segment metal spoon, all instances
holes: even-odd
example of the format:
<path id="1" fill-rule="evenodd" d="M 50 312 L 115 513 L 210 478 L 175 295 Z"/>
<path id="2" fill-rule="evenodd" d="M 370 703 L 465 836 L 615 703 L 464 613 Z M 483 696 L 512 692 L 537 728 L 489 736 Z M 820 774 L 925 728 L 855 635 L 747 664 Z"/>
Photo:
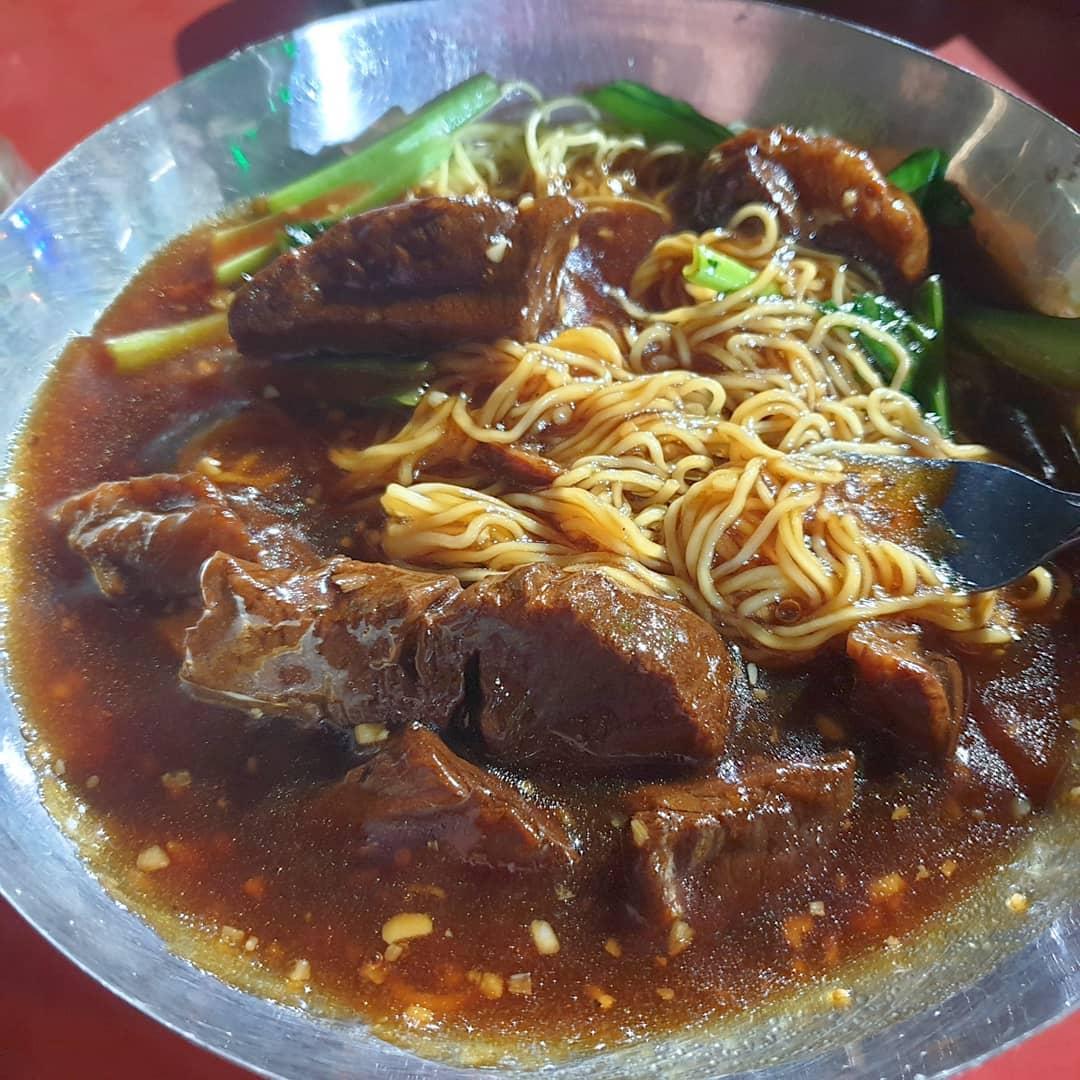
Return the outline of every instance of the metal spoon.
<path id="1" fill-rule="evenodd" d="M 859 463 L 890 474 L 894 469 L 909 475 L 913 489 L 927 493 L 925 511 L 927 518 L 924 527 L 930 539 L 928 554 L 952 573 L 956 587 L 972 592 L 996 589 L 1015 581 L 1074 542 L 1080 541 L 1080 494 L 1063 492 L 1010 468 L 985 462 L 926 459 L 904 457 L 875 459 L 872 467 L 864 456 Z"/>

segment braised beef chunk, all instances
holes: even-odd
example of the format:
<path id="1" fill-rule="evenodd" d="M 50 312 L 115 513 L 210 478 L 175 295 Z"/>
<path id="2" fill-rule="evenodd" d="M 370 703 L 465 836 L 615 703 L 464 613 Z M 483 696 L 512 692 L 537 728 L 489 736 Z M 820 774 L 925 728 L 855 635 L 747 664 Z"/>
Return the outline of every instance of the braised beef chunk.
<path id="1" fill-rule="evenodd" d="M 1026 796 L 1038 807 L 1048 804 L 1060 780 L 1066 775 L 1071 747 L 1076 743 L 1072 727 L 1062 721 L 1076 705 L 1076 697 L 1062 694 L 1062 673 L 1080 671 L 1080 636 L 1075 633 L 1063 642 L 1044 627 L 1030 627 L 1023 638 L 994 659 L 993 669 L 987 664 L 983 677 L 976 680 L 971 701 L 974 718 L 991 746 L 1006 763 Z"/>
<path id="2" fill-rule="evenodd" d="M 677 919 L 717 929 L 760 907 L 763 897 L 799 876 L 813 872 L 815 864 L 824 860 L 831 840 L 854 802 L 855 757 L 845 751 L 808 763 L 763 762 L 750 768 L 737 784 L 714 778 L 638 787 L 625 796 L 625 807 L 630 816 L 627 845 L 631 870 L 631 906 L 649 921 L 666 927 Z"/>
<path id="3" fill-rule="evenodd" d="M 925 650 L 918 629 L 882 622 L 865 622 L 857 625 L 847 636 L 846 652 L 854 663 L 858 675 L 852 703 L 859 714 L 892 730 L 903 744 L 942 760 L 952 758 L 965 717 L 965 697 L 963 675 L 957 662 L 951 657 Z"/>
<path id="4" fill-rule="evenodd" d="M 395 734 L 372 760 L 353 770 L 316 801 L 315 814 L 357 829 L 362 849 L 375 856 L 393 857 L 402 849 L 437 848 L 439 858 L 469 865 L 508 870 L 530 870 L 569 864 L 578 858 L 566 829 L 554 814 L 527 800 L 509 784 L 455 755 L 432 731 L 412 725 Z"/>
<path id="5" fill-rule="evenodd" d="M 850 254 L 910 283 L 925 275 L 929 252 L 929 236 L 923 217 L 911 198 L 887 180 L 866 152 L 832 136 L 811 136 L 783 127 L 750 130 L 717 146 L 704 162 L 697 177 L 679 195 L 695 228 L 706 229 L 724 226 L 736 209 L 751 201 L 765 202 L 776 210 L 783 231 L 797 238 Z"/>
<path id="6" fill-rule="evenodd" d="M 677 603 L 642 595 L 618 584 L 599 569 L 567 571 L 545 564 L 533 564 L 501 578 L 482 581 L 461 594 L 433 632 L 434 653 L 470 672 L 470 714 L 467 722 L 478 729 L 487 753 L 513 766 L 554 766 L 582 773 L 601 774 L 672 764 L 712 760 L 722 751 L 728 720 L 734 664 L 728 647 L 709 624 Z"/>
<path id="7" fill-rule="evenodd" d="M 532 341 L 559 323 L 559 276 L 566 256 L 576 238 L 582 205 L 563 197 L 539 198 L 522 210 L 494 200 L 431 197 L 376 210 L 342 221 L 306 247 L 278 258 L 237 293 L 229 314 L 230 330 L 241 352 L 268 355 L 298 355 L 315 352 L 413 353 L 470 341 L 489 341 L 505 336 Z"/>
<path id="8" fill-rule="evenodd" d="M 216 550 L 277 566 L 309 559 L 306 543 L 283 521 L 247 501 L 228 497 L 200 473 L 160 474 L 103 483 L 60 504 L 53 513 L 74 551 L 86 560 L 102 592 L 110 598 L 143 597 L 180 600 L 198 593 L 200 567 Z"/>
<path id="9" fill-rule="evenodd" d="M 491 471 L 497 478 L 528 488 L 542 488 L 550 486 L 561 475 L 562 470 L 558 464 L 539 453 L 514 444 L 492 443 L 478 443 L 473 453 L 473 460 Z"/>
<path id="10" fill-rule="evenodd" d="M 620 301 L 619 291 L 628 292 L 636 269 L 656 243 L 672 227 L 665 217 L 643 204 L 627 202 L 608 206 L 591 207 L 581 223 L 579 233 L 580 241 L 567 256 L 563 276 L 562 322 L 569 326 L 605 323 L 620 326 L 630 321 Z"/>
<path id="11" fill-rule="evenodd" d="M 284 715 L 309 723 L 323 721 L 342 727 L 365 723 L 394 726 L 416 717 L 444 725 L 463 694 L 460 670 L 430 670 L 421 643 L 427 624 L 461 590 L 455 578 L 336 558 L 307 569 L 273 570 L 220 553 L 209 560 L 202 573 L 203 615 L 187 635 L 181 678 L 196 698 L 256 714 Z"/>

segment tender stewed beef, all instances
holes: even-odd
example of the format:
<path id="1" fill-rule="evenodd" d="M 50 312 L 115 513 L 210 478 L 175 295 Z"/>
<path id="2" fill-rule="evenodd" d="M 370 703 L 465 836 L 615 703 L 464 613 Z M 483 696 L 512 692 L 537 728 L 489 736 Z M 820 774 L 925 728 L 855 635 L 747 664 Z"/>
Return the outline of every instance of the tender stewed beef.
<path id="1" fill-rule="evenodd" d="M 625 796 L 625 809 L 630 814 L 626 845 L 630 862 L 630 905 L 648 922 L 668 926 L 677 919 L 716 930 L 760 906 L 763 897 L 798 877 L 810 874 L 825 860 L 829 845 L 854 801 L 855 757 L 845 751 L 810 763 L 762 762 L 751 767 L 737 783 L 711 778 L 638 787 Z"/>
<path id="2" fill-rule="evenodd" d="M 294 528 L 241 495 L 229 497 L 199 473 L 153 475 L 103 483 L 60 504 L 53 513 L 58 523 L 67 532 L 70 548 L 86 560 L 101 591 L 110 598 L 182 599 L 195 595 L 199 588 L 199 572 L 203 562 L 218 550 L 273 566 L 306 563 L 313 556 Z"/>
<path id="3" fill-rule="evenodd" d="M 775 209 L 784 231 L 804 240 L 852 255 L 877 267 L 887 276 L 913 283 L 926 273 L 930 241 L 923 216 L 911 198 L 884 178 L 867 152 L 832 136 L 811 136 L 783 127 L 750 130 L 715 147 L 696 176 L 678 197 L 694 227 L 706 229 L 725 225 L 733 212 L 748 202 L 761 200 Z"/>
<path id="4" fill-rule="evenodd" d="M 396 856 L 402 849 L 436 849 L 439 859 L 502 870 L 530 870 L 568 865 L 578 857 L 560 818 L 525 798 L 509 784 L 457 756 L 431 730 L 412 725 L 395 734 L 371 760 L 357 768 L 318 798 L 313 813 L 334 823 L 344 823 L 355 831 L 360 851 L 375 858 Z"/>
<path id="5" fill-rule="evenodd" d="M 952 758 L 965 717 L 964 679 L 959 665 L 952 657 L 926 650 L 917 629 L 884 622 L 866 622 L 856 626 L 847 636 L 846 651 L 854 664 L 857 676 L 852 702 L 858 714 L 894 733 L 903 745 L 941 760 Z"/>
<path id="6" fill-rule="evenodd" d="M 566 256 L 576 239 L 583 206 L 563 197 L 539 198 L 522 210 L 494 200 L 431 197 L 368 212 L 339 223 L 309 245 L 277 259 L 237 293 L 229 314 L 230 330 L 241 352 L 268 355 L 298 355 L 323 351 L 343 353 L 414 353 L 469 341 L 489 341 L 505 336 L 532 341 L 559 323 L 559 278 Z"/>
<path id="7" fill-rule="evenodd" d="M 417 718 L 444 725 L 463 695 L 461 670 L 431 668 L 423 641 L 429 624 L 461 590 L 452 577 L 336 558 L 307 569 L 274 570 L 220 553 L 207 562 L 202 573 L 203 615 L 187 635 L 181 678 L 195 697 L 257 715 L 283 715 L 311 723 L 322 720 L 343 728 L 361 723 L 395 726 Z"/>
<path id="8" fill-rule="evenodd" d="M 984 667 L 983 677 L 976 680 L 971 697 L 972 714 L 986 739 L 1007 765 L 1026 796 L 1037 806 L 1047 805 L 1059 784 L 1068 774 L 1070 755 L 1076 743 L 1073 728 L 1061 720 L 1070 716 L 1076 707 L 1076 697 L 1063 694 L 1063 673 L 1080 671 L 1080 607 L 1073 607 L 1069 637 L 1056 639 L 1045 627 L 1030 627 L 1023 638 L 998 657 L 992 657 L 993 669 L 985 658 L 972 659 L 972 667 L 981 662 Z"/>
<path id="9" fill-rule="evenodd" d="M 557 463 L 537 452 L 514 444 L 492 443 L 478 443 L 473 453 L 472 461 L 490 470 L 495 477 L 526 488 L 542 488 L 550 486 L 563 472 Z"/>
<path id="10" fill-rule="evenodd" d="M 728 647 L 711 626 L 679 604 L 633 592 L 597 569 L 570 571 L 535 563 L 500 579 L 484 580 L 462 593 L 433 630 L 434 652 L 440 663 L 468 671 L 469 713 L 465 723 L 477 730 L 488 755 L 513 766 L 543 766 L 589 774 L 616 773 L 713 759 L 724 749 L 734 664 Z"/>
<path id="11" fill-rule="evenodd" d="M 590 208 L 580 225 L 579 242 L 567 256 L 562 281 L 561 321 L 568 326 L 596 324 L 622 325 L 630 322 L 618 294 L 628 291 L 635 271 L 660 237 L 671 230 L 671 223 L 653 209 L 643 204 L 626 202 L 613 205 Z"/>

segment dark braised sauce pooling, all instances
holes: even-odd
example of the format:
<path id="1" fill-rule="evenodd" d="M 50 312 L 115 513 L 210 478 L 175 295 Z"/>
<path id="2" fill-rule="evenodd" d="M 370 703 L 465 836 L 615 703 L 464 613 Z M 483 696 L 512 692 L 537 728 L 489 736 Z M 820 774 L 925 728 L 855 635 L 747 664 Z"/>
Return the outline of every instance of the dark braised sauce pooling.
<path id="1" fill-rule="evenodd" d="M 386 423 L 361 405 L 380 385 L 321 361 L 265 358 L 371 341 L 401 354 L 451 341 L 626 319 L 616 293 L 667 223 L 646 208 L 589 211 L 560 196 L 527 210 L 434 200 L 341 226 L 265 271 L 235 300 L 231 328 L 250 356 L 213 345 L 130 379 L 112 371 L 99 337 L 206 313 L 212 298 L 205 231 L 179 240 L 138 277 L 89 338 L 69 346 L 30 419 L 18 464 L 10 646 L 18 683 L 43 753 L 109 834 L 100 866 L 143 911 L 175 913 L 277 979 L 285 996 L 313 987 L 372 1021 L 573 1045 L 610 1043 L 682 1026 L 761 1000 L 913 930 L 1003 862 L 1053 796 L 1069 747 L 1068 709 L 1080 695 L 1080 609 L 1074 600 L 1047 627 L 1033 622 L 1004 650 L 966 651 L 954 636 L 905 624 L 865 623 L 812 658 L 754 664 L 684 605 L 643 595 L 596 568 L 532 565 L 474 583 L 382 564 L 369 532 L 377 512 L 351 495 L 327 456 L 328 445 L 368 446 Z M 821 228 L 824 195 L 811 189 L 791 132 L 768 142 L 787 149 L 771 167 L 764 135 L 746 136 L 707 165 L 695 213 L 717 212 L 751 180 L 795 216 L 800 198 Z M 925 264 L 925 236 L 906 229 L 905 208 L 859 205 L 856 221 L 904 278 Z M 527 490 L 557 483 L 563 469 L 538 446 L 502 442 L 475 455 L 480 467 Z M 363 238 L 379 237 L 374 263 L 337 275 Z M 382 241 L 421 216 L 411 249 Z"/>

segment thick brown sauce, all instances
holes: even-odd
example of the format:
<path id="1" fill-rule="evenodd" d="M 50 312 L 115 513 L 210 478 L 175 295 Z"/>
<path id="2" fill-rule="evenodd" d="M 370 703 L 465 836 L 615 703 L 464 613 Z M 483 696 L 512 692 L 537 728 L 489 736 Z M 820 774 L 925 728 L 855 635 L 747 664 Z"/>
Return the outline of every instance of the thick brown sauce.
<path id="1" fill-rule="evenodd" d="M 1019 790 L 970 720 L 961 744 L 971 769 L 962 784 L 927 766 L 898 764 L 894 746 L 855 737 L 845 718 L 840 664 L 826 658 L 803 670 L 760 674 L 765 701 L 749 696 L 733 751 L 796 758 L 836 747 L 836 721 L 860 756 L 860 792 L 852 822 L 820 871 L 763 900 L 760 913 L 720 939 L 699 936 L 685 952 L 669 958 L 661 936 L 630 927 L 589 857 L 567 877 L 512 877 L 448 867 L 429 851 L 401 851 L 391 866 L 363 863 L 350 854 L 350 837 L 311 828 L 296 807 L 317 785 L 341 776 L 357 759 L 344 738 L 319 731 L 300 733 L 285 721 L 260 725 L 191 700 L 177 685 L 176 623 L 106 603 L 46 515 L 59 499 L 102 480 L 170 468 L 204 422 L 246 405 L 263 409 L 271 386 L 300 433 L 273 460 L 323 459 L 325 444 L 346 424 L 363 434 L 347 413 L 319 402 L 340 397 L 308 370 L 259 368 L 213 349 L 137 377 L 117 377 L 93 340 L 70 345 L 44 389 L 27 426 L 16 469 L 10 644 L 14 674 L 42 756 L 104 826 L 110 840 L 98 866 L 147 912 L 172 912 L 219 936 L 223 969 L 237 955 L 279 977 L 283 995 L 314 988 L 369 1019 L 401 1028 L 419 1017 L 463 1038 L 471 1032 L 589 1046 L 679 1027 L 752 1003 L 911 932 L 932 913 L 956 903 L 976 880 L 992 871 L 1032 826 Z M 1053 627 L 1033 629 L 1002 658 L 962 656 L 972 698 L 992 703 L 994 727 L 1030 744 L 1036 781 L 1050 780 L 1064 743 L 1066 706 L 1080 697 L 1076 603 Z M 204 233 L 176 242 L 146 270 L 102 319 L 97 336 L 165 323 L 205 311 L 209 288 Z M 546 791 L 563 800 L 598 850 L 614 832 L 611 785 Z M 411 944 L 393 964 L 380 963 L 383 922 L 402 911 L 430 913 L 436 932 Z M 302 503 L 314 488 L 309 469 L 303 489 L 286 492 L 330 552 L 352 531 L 348 520 Z M 531 995 L 486 996 L 481 973 L 531 973 Z M 231 441 L 203 445 L 225 462 L 267 431 L 256 422 L 235 430 Z M 562 946 L 556 956 L 538 956 L 527 929 L 534 918 L 550 921 Z M 155 874 L 136 870 L 137 854 L 152 844 L 166 848 L 171 866 Z"/>

